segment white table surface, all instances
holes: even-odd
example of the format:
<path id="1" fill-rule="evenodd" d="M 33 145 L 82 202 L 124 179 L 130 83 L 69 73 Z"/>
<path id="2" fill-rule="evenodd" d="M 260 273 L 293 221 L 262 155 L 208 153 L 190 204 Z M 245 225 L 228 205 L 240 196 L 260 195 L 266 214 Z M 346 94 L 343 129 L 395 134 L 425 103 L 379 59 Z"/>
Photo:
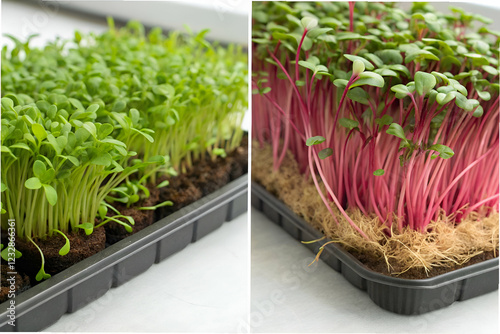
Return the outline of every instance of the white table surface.
<path id="1" fill-rule="evenodd" d="M 139 276 L 117 288 L 112 288 L 102 297 L 74 313 L 65 315 L 56 323 L 45 330 L 51 332 L 191 332 L 231 333 L 236 332 L 241 322 L 246 321 L 249 307 L 249 245 L 247 217 L 245 213 L 198 241 L 189 245 L 184 249 L 150 268 Z"/>
<path id="2" fill-rule="evenodd" d="M 250 326 L 253 332 L 334 333 L 478 333 L 493 334 L 499 331 L 499 307 L 498 290 L 488 294 L 462 302 L 457 302 L 446 308 L 418 316 L 406 316 L 394 314 L 384 310 L 374 304 L 365 292 L 354 287 L 337 272 L 321 261 L 308 267 L 309 263 L 314 259 L 314 254 L 253 207 L 251 213 L 252 254 L 251 281 L 251 303 Z"/>

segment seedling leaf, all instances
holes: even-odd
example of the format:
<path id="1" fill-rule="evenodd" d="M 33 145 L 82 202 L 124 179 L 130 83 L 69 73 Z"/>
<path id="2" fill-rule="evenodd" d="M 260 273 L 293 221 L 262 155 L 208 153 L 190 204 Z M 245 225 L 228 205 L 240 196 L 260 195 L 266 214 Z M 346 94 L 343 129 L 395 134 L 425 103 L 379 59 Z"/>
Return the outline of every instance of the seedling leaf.
<path id="1" fill-rule="evenodd" d="M 333 154 L 333 150 L 330 148 L 326 148 L 322 150 L 318 153 L 319 158 L 321 159 L 325 159 Z"/>
<path id="2" fill-rule="evenodd" d="M 307 16 L 303 18 L 300 21 L 303 28 L 309 31 L 310 30 L 314 28 L 318 25 L 318 23 L 317 19 Z"/>
<path id="3" fill-rule="evenodd" d="M 357 72 L 358 74 L 364 71 L 364 68 L 366 68 L 366 70 L 371 71 L 375 68 L 371 62 L 364 58 L 359 56 L 347 54 L 344 54 L 344 58 L 345 57 L 353 62 L 353 69 L 356 62 L 356 60 L 363 63 L 364 67 L 363 66 L 363 71 Z M 356 65 L 359 66 L 361 65 Z"/>
<path id="4" fill-rule="evenodd" d="M 51 276 L 51 275 L 46 273 L 43 266 L 42 266 L 37 274 L 35 278 L 37 282 L 38 281 L 39 281 L 50 278 Z"/>
<path id="5" fill-rule="evenodd" d="M 324 137 L 320 136 L 313 136 L 315 137 L 311 137 L 306 140 L 306 146 L 310 146 L 319 144 L 323 143 L 326 139 Z"/>
<path id="6" fill-rule="evenodd" d="M 369 94 L 364 90 L 360 87 L 356 87 L 354 88 L 349 90 L 347 94 L 347 97 L 356 102 L 358 102 L 364 104 L 369 104 Z"/>
<path id="7" fill-rule="evenodd" d="M 425 72 L 419 71 L 415 74 L 414 81 L 415 79 L 415 88 L 418 94 L 422 96 L 426 95 L 428 93 L 434 88 L 437 83 L 436 78 L 434 75 Z"/>
<path id="8" fill-rule="evenodd" d="M 59 255 L 64 256 L 68 254 L 70 250 L 70 242 L 67 236 L 62 232 L 56 229 L 54 229 L 54 232 L 56 232 L 60 234 L 65 240 L 65 244 L 63 246 L 59 251 Z"/>
<path id="9" fill-rule="evenodd" d="M 47 133 L 43 126 L 37 123 L 34 123 L 32 126 L 32 130 L 35 136 L 38 140 L 40 142 L 47 138 Z"/>
<path id="10" fill-rule="evenodd" d="M 407 141 L 403 128 L 397 123 L 392 123 L 386 131 L 387 134 L 393 135 L 405 141 Z"/>
<path id="11" fill-rule="evenodd" d="M 356 80 L 350 87 L 350 89 L 358 86 L 367 85 L 378 87 L 383 87 L 385 84 L 383 77 L 376 73 L 372 72 L 363 72 L 359 74 L 359 79 Z"/>
<path id="12" fill-rule="evenodd" d="M 393 118 L 389 115 L 385 115 L 382 117 L 374 120 L 380 126 L 386 125 L 390 125 L 393 121 Z"/>
<path id="13" fill-rule="evenodd" d="M 106 205 L 102 204 L 99 207 L 98 211 L 99 215 L 100 218 L 103 219 L 106 217 L 108 211 L 108 207 Z"/>
<path id="14" fill-rule="evenodd" d="M 34 175 L 38 178 L 41 178 L 44 173 L 46 172 L 46 168 L 45 164 L 41 161 L 40 160 L 36 160 L 34 163 L 33 168 Z"/>

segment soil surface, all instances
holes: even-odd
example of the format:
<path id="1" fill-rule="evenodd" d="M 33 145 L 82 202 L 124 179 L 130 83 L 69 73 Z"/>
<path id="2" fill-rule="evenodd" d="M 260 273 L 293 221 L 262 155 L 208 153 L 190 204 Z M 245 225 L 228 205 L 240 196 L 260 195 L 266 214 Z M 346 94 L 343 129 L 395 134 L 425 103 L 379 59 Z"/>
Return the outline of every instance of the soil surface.
<path id="1" fill-rule="evenodd" d="M 27 275 L 23 275 L 18 273 L 13 275 L 7 273 L 11 271 L 8 265 L 1 264 L 0 291 L 0 304 L 9 299 L 9 296 L 11 283 L 14 283 L 14 289 L 16 295 L 26 290 L 30 287 L 30 281 Z M 12 279 L 10 278 L 14 277 L 14 281 L 11 280 L 7 281 L 7 279 Z"/>
<path id="2" fill-rule="evenodd" d="M 160 189 L 159 203 L 169 200 L 173 202 L 173 206 L 168 206 L 160 208 L 156 211 L 156 221 L 171 214 L 205 196 L 219 189 L 231 181 L 247 173 L 248 169 L 248 141 L 246 135 L 242 141 L 241 145 L 224 159 L 219 157 L 214 161 L 207 159 L 196 162 L 191 170 L 184 174 L 169 178 L 163 177 L 157 182 L 159 183 L 169 179 L 169 185 Z"/>
<path id="3" fill-rule="evenodd" d="M 75 232 L 67 233 L 66 235 L 70 241 L 70 249 L 69 253 L 63 256 L 59 255 L 59 250 L 65 245 L 65 240 L 61 235 L 57 234 L 50 238 L 43 240 L 34 240 L 43 253 L 45 260 L 45 272 L 51 275 L 55 275 L 76 263 L 97 253 L 105 248 L 105 239 L 106 237 L 104 228 L 95 228 L 92 234 L 87 236 L 84 231 L 80 229 Z M 25 273 L 29 276 L 32 283 L 36 282 L 35 277 L 41 266 L 41 259 L 39 251 L 31 242 L 18 239 L 16 241 L 16 249 L 20 251 L 23 255 L 16 262 L 16 266 L 19 271 Z"/>
<path id="4" fill-rule="evenodd" d="M 135 223 L 132 227 L 133 231 L 130 233 L 126 231 L 124 226 L 115 222 L 109 222 L 104 225 L 106 233 L 106 244 L 111 245 L 123 239 L 129 235 L 134 234 L 151 225 L 155 220 L 155 215 L 154 210 L 139 210 L 138 207 L 147 207 L 156 205 L 158 203 L 159 199 L 160 190 L 154 186 L 148 186 L 148 190 L 150 191 L 150 197 L 144 200 L 140 201 L 132 207 L 129 208 L 124 204 L 118 202 L 114 203 L 114 207 L 119 211 L 121 215 L 130 216 L 133 218 Z M 109 210 L 107 216 L 112 216 L 116 215 L 115 211 Z M 118 219 L 128 224 L 130 223 L 123 218 Z"/>

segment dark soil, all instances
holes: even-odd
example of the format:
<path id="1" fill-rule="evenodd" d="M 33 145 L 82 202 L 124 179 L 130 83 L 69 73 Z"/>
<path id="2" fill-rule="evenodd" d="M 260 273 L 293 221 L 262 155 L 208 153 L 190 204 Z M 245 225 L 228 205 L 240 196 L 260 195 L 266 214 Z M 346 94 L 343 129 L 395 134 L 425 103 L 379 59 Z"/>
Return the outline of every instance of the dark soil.
<path id="1" fill-rule="evenodd" d="M 155 215 L 154 210 L 138 210 L 139 207 L 147 207 L 156 205 L 159 201 L 159 197 L 160 193 L 159 189 L 154 186 L 148 187 L 150 193 L 150 197 L 142 201 L 140 201 L 133 207 L 127 208 L 126 205 L 119 203 L 115 203 L 114 206 L 122 215 L 133 217 L 135 223 L 132 227 L 133 231 L 130 233 L 126 231 L 124 226 L 115 222 L 109 222 L 104 225 L 106 233 L 106 244 L 111 245 L 121 240 L 130 235 L 134 234 L 151 225 L 155 220 Z M 113 210 L 108 210 L 108 216 L 113 216 L 116 214 Z M 123 218 L 119 218 L 128 224 L 129 222 Z"/>
<path id="2" fill-rule="evenodd" d="M 105 232 L 103 227 L 94 229 L 93 233 L 87 236 L 84 231 L 80 229 L 75 232 L 67 233 L 66 235 L 70 241 L 70 252 L 64 256 L 59 256 L 59 250 L 65 245 L 65 240 L 60 234 L 55 234 L 51 237 L 44 240 L 34 240 L 43 252 L 45 260 L 45 272 L 51 275 L 55 275 L 76 263 L 97 253 L 105 248 Z M 25 273 L 29 276 L 32 283 L 36 282 L 35 277 L 39 270 L 41 265 L 41 259 L 39 251 L 31 242 L 18 239 L 16 241 L 16 249 L 22 253 L 21 258 L 17 259 L 16 266 L 18 270 Z"/>
<path id="3" fill-rule="evenodd" d="M 26 290 L 30 287 L 30 281 L 28 276 L 17 273 L 16 275 L 6 274 L 11 271 L 8 265 L 3 265 L 2 263 L 1 267 L 0 288 L 0 303 L 2 303 L 8 299 L 9 299 L 10 287 L 12 281 L 7 281 L 7 279 L 10 279 L 13 275 L 15 279 L 14 284 L 15 289 L 14 290 L 16 295 Z"/>
<path id="4" fill-rule="evenodd" d="M 447 267 L 438 267 L 432 268 L 427 274 L 423 268 L 413 268 L 399 275 L 393 273 L 401 271 L 394 264 L 393 268 L 394 272 L 389 272 L 386 262 L 383 260 L 368 256 L 367 254 L 361 254 L 353 250 L 347 250 L 368 268 L 374 271 L 388 276 L 409 279 L 423 279 L 433 277 L 478 263 L 484 261 L 498 257 L 498 250 L 495 255 L 492 251 L 482 253 L 472 258 L 466 263 L 462 265 L 458 265 Z"/>
<path id="5" fill-rule="evenodd" d="M 181 174 L 177 176 L 169 178 L 169 185 L 160 189 L 160 203 L 166 201 L 172 201 L 173 205 L 159 208 L 156 210 L 157 220 L 167 216 L 187 205 L 194 202 L 202 197 L 202 192 L 192 181 L 189 174 Z M 158 182 L 162 182 L 168 178 L 163 177 Z"/>
<path id="6" fill-rule="evenodd" d="M 159 203 L 169 200 L 173 202 L 173 206 L 159 208 L 156 212 L 156 221 L 169 215 L 224 186 L 231 181 L 243 175 L 248 172 L 248 141 L 246 135 L 242 141 L 242 145 L 232 152 L 224 159 L 219 157 L 214 161 L 207 159 L 196 162 L 191 170 L 184 174 L 181 174 L 175 177 L 161 178 L 158 183 L 169 180 L 169 185 L 160 189 Z"/>

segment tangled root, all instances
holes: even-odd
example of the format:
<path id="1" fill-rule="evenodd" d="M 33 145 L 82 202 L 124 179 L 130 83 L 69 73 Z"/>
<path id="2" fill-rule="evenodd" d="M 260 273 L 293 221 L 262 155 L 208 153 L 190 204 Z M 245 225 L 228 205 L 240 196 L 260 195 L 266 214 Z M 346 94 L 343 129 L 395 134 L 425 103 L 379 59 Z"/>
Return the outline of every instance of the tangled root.
<path id="1" fill-rule="evenodd" d="M 260 184 L 282 201 L 298 215 L 333 241 L 342 245 L 370 268 L 389 275 L 416 278 L 428 277 L 462 267 L 474 258 L 487 253 L 489 257 L 498 257 L 499 237 L 499 214 L 495 213 L 483 218 L 475 211 L 455 226 L 451 216 L 447 216 L 443 213 L 438 220 L 431 222 L 428 226 L 428 233 L 423 233 L 407 228 L 400 232 L 396 230 L 387 233 L 387 227 L 381 224 L 376 216 L 367 216 L 357 209 L 348 209 L 347 214 L 370 239 L 365 239 L 354 229 L 340 213 L 332 202 L 331 206 L 339 225 L 325 206 L 312 182 L 301 175 L 297 163 L 289 151 L 278 172 L 273 171 L 273 160 L 271 146 L 261 148 L 254 142 L 252 165 L 252 179 Z"/>

